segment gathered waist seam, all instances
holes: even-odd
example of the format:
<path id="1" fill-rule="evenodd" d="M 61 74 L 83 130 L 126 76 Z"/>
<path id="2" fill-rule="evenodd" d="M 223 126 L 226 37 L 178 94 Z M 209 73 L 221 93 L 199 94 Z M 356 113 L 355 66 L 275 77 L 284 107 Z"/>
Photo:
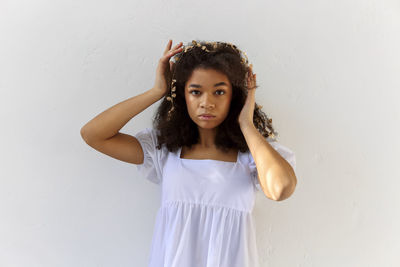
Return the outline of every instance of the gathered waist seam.
<path id="1" fill-rule="evenodd" d="M 182 203 L 182 204 L 199 205 L 207 206 L 211 207 L 224 208 L 243 213 L 250 213 L 249 211 L 241 209 L 235 208 L 220 204 L 216 203 L 210 203 L 196 202 L 184 200 L 175 200 L 173 201 L 168 201 L 162 204 L 161 206 L 162 208 L 166 207 L 171 204 Z"/>

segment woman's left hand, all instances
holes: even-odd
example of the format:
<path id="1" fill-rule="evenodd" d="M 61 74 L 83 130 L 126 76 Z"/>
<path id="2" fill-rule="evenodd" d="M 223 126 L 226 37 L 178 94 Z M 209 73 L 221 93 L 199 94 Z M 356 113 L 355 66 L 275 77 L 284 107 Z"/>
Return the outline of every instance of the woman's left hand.
<path id="1" fill-rule="evenodd" d="M 247 90 L 248 94 L 244 105 L 238 118 L 238 121 L 240 125 L 244 124 L 248 124 L 253 125 L 253 117 L 255 106 L 255 101 L 256 79 L 256 74 L 253 74 L 252 68 L 252 64 L 250 64 L 250 66 L 249 70 L 247 74 Z"/>

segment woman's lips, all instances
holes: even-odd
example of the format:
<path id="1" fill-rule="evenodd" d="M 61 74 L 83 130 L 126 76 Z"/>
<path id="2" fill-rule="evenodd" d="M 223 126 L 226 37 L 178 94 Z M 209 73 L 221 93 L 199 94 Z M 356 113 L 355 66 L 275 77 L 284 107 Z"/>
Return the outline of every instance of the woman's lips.
<path id="1" fill-rule="evenodd" d="M 200 119 L 205 120 L 209 120 L 215 118 L 215 116 L 208 116 L 203 115 L 199 116 Z"/>

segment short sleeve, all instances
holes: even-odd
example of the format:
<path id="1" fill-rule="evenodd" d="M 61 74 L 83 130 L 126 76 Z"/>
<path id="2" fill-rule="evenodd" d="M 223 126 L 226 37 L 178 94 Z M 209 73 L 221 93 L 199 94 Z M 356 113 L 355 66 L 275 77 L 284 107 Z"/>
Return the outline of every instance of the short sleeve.
<path id="1" fill-rule="evenodd" d="M 139 172 L 144 178 L 156 184 L 160 184 L 162 180 L 162 169 L 163 163 L 162 150 L 156 149 L 157 143 L 157 135 L 155 129 L 151 128 L 147 128 L 135 134 L 135 136 L 141 145 L 144 155 L 144 160 L 142 164 L 136 165 Z"/>
<path id="2" fill-rule="evenodd" d="M 278 141 L 267 140 L 272 147 L 290 164 L 294 171 L 296 171 L 296 159 L 295 154 L 292 150 L 285 146 L 277 142 Z M 249 165 L 251 177 L 255 186 L 258 190 L 262 191 L 262 189 L 257 178 L 258 174 L 256 166 L 254 159 L 252 155 L 249 150 L 248 154 L 249 156 Z"/>

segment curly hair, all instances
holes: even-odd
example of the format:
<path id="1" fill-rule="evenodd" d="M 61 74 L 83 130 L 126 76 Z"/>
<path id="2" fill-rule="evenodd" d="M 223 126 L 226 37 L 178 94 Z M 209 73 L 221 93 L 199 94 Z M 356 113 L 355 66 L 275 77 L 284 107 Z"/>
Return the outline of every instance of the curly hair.
<path id="1" fill-rule="evenodd" d="M 215 42 L 211 43 L 202 41 L 197 41 L 198 46 L 195 46 L 187 52 L 183 51 L 175 55 L 171 60 L 175 61 L 171 79 L 175 79 L 175 88 L 174 109 L 171 117 L 169 119 L 167 114 L 171 107 L 171 102 L 164 97 L 156 112 L 152 122 L 154 127 L 157 131 L 158 149 L 164 144 L 170 152 L 175 151 L 183 146 L 191 146 L 198 143 L 199 139 L 199 133 L 197 125 L 193 122 L 188 113 L 185 98 L 185 85 L 194 70 L 199 68 L 206 69 L 212 69 L 224 73 L 228 78 L 232 85 L 232 96 L 229 113 L 225 120 L 218 126 L 215 141 L 216 147 L 226 152 L 230 149 L 234 148 L 246 153 L 249 149 L 237 119 L 244 105 L 247 96 L 246 81 L 246 74 L 249 70 L 247 58 L 245 60 L 241 55 L 241 51 L 236 46 L 229 43 L 221 42 Z M 253 117 L 253 123 L 260 133 L 266 138 L 270 138 L 277 135 L 272 125 L 272 119 L 269 119 L 265 113 L 261 111 L 261 107 L 256 102 Z M 205 51 L 205 47 L 210 52 Z"/>

